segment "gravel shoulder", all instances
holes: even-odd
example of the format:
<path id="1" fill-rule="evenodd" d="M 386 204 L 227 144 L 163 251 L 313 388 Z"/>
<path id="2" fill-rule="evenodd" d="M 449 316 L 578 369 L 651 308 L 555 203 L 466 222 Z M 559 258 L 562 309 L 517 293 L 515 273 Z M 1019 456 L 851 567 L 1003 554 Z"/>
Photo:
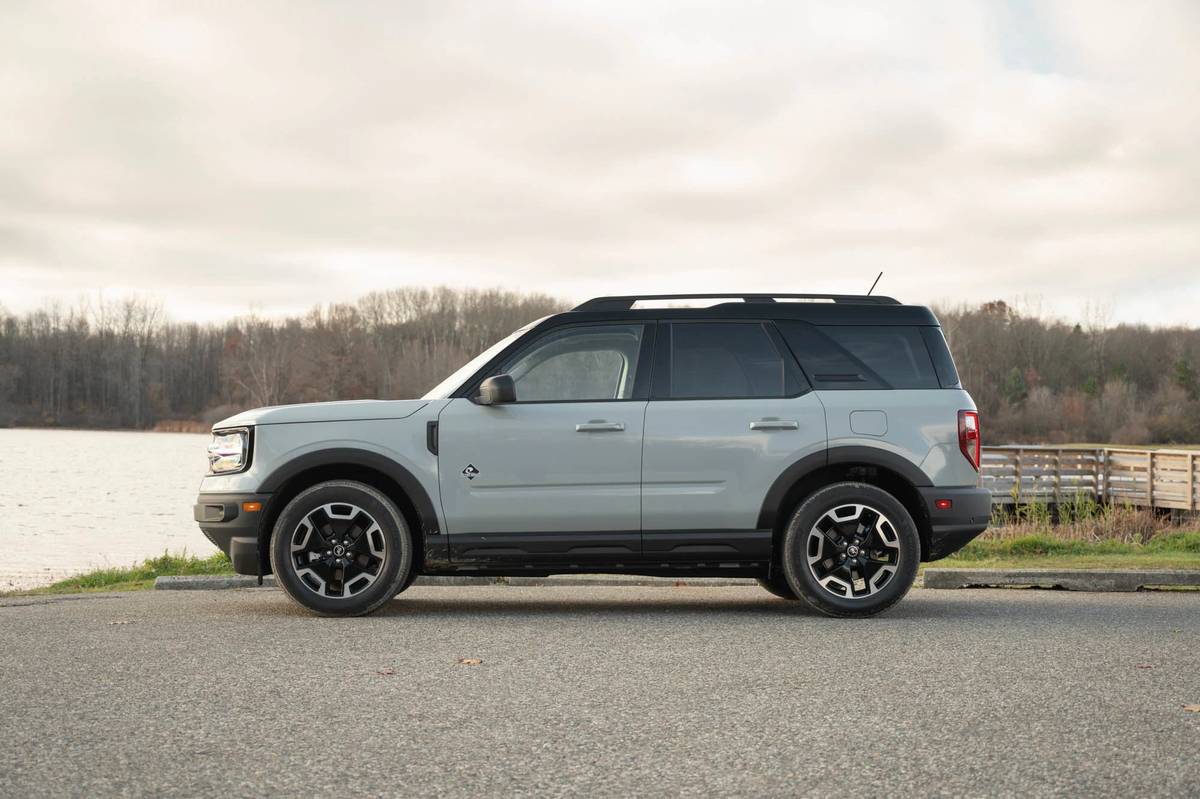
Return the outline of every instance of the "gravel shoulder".
<path id="1" fill-rule="evenodd" d="M 0 795 L 252 795 L 282 791 L 326 795 L 531 793 L 809 795 L 843 793 L 898 795 L 1194 795 L 1200 759 L 1200 715 L 1182 708 L 1200 703 L 1200 595 L 1193 593 L 1090 594 L 1018 590 L 915 591 L 885 617 L 851 622 L 809 615 L 752 587 L 421 587 L 415 587 L 373 617 L 346 620 L 309 618 L 276 591 L 232 590 L 23 597 L 0 600 L 0 674 Z"/>

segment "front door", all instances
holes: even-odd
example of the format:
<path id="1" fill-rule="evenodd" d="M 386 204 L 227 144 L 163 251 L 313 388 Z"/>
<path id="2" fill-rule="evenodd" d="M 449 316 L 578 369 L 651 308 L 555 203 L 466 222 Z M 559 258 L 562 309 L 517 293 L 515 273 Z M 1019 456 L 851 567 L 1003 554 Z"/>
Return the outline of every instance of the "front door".
<path id="1" fill-rule="evenodd" d="M 649 350 L 653 326 L 627 323 L 594 323 L 564 326 L 548 331 L 514 354 L 495 371 L 513 376 L 517 401 L 488 407 L 466 398 L 452 399 L 439 415 L 439 481 L 452 561 L 483 564 L 499 561 L 592 563 L 618 561 L 640 555 L 640 483 L 642 435 L 648 389 Z"/>

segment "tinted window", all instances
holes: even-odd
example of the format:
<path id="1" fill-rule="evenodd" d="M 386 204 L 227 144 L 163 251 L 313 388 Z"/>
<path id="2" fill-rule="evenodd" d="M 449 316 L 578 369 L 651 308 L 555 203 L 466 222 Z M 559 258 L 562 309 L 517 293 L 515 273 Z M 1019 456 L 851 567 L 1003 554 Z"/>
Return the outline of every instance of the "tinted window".
<path id="1" fill-rule="evenodd" d="M 961 386 L 960 378 L 941 327 L 922 327 L 921 332 L 935 368 L 940 383 L 943 388 L 957 388 Z"/>
<path id="2" fill-rule="evenodd" d="M 895 326 L 815 326 L 797 322 L 788 322 L 780 325 L 785 338 L 817 389 L 877 389 L 881 388 L 914 389 L 939 388 L 939 383 L 919 328 Z"/>
<path id="3" fill-rule="evenodd" d="M 716 323 L 672 324 L 671 329 L 671 397 L 676 398 L 764 398 L 785 396 L 787 385 L 787 366 L 762 323 Z"/>
<path id="4" fill-rule="evenodd" d="M 562 328 L 548 333 L 512 358 L 501 370 L 511 375 L 515 382 L 517 402 L 558 401 L 585 401 L 629 399 L 632 395 L 644 328 L 640 325 L 592 325 Z"/>

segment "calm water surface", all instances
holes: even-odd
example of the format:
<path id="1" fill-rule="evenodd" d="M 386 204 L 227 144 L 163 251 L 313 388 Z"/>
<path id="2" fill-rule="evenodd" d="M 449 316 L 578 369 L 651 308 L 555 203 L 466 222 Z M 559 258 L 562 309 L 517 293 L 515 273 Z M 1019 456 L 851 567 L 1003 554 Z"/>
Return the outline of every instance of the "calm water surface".
<path id="1" fill-rule="evenodd" d="M 37 586 L 96 567 L 127 565 L 164 552 L 208 555 L 216 551 L 199 530 L 192 517 L 192 506 L 204 472 L 207 435 L 166 433 L 59 430 L 0 429 L 0 570 L 0 590 Z"/>

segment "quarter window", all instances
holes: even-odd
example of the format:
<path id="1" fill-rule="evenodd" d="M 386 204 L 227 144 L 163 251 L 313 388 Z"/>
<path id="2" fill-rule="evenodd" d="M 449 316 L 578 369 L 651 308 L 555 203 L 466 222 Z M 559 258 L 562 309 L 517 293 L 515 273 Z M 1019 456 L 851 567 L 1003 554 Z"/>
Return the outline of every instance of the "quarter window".
<path id="1" fill-rule="evenodd" d="M 789 369 L 763 324 L 755 322 L 677 323 L 671 326 L 671 383 L 670 396 L 677 399 L 722 398 L 776 398 L 785 396 L 789 381 Z"/>
<path id="2" fill-rule="evenodd" d="M 814 326 L 801 322 L 787 322 L 780 325 L 781 331 L 816 389 L 923 389 L 940 387 L 928 350 L 918 328 L 903 326 Z"/>
<path id="3" fill-rule="evenodd" d="M 645 326 L 638 325 L 590 325 L 561 328 L 549 333 L 518 354 L 501 370 L 513 376 L 517 402 L 621 400 L 632 397 Z"/>

